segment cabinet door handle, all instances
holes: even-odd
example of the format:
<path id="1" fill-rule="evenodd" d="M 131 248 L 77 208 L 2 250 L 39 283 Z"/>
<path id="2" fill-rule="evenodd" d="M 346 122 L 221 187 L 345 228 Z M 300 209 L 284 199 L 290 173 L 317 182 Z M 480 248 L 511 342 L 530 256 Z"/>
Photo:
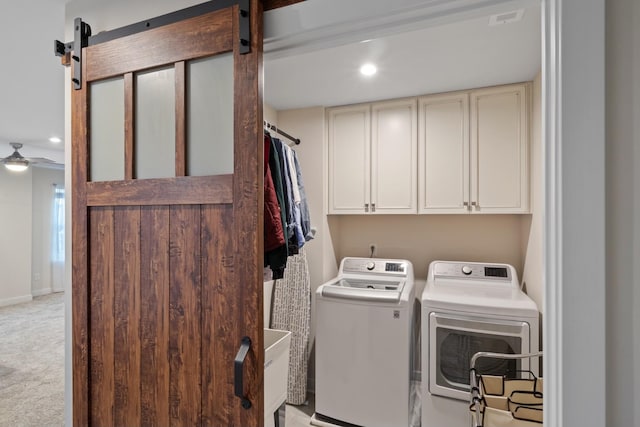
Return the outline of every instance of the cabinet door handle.
<path id="1" fill-rule="evenodd" d="M 468 201 L 464 201 L 463 203 L 463 207 L 467 209 L 468 210 L 470 210 L 471 209 Z"/>
<path id="2" fill-rule="evenodd" d="M 241 399 L 241 404 L 244 409 L 248 409 L 252 407 L 252 405 L 248 398 L 244 394 L 244 380 L 243 382 L 244 366 L 245 360 L 251 346 L 251 340 L 248 336 L 242 337 L 240 348 L 234 360 L 234 394 Z"/>
<path id="3" fill-rule="evenodd" d="M 471 206 L 477 208 L 475 209 L 479 208 L 479 206 L 477 202 L 473 201 L 472 203 L 471 201 Z"/>
<path id="4" fill-rule="evenodd" d="M 376 210 L 375 203 L 372 203 L 371 207 L 372 205 L 372 212 L 376 212 L 374 211 Z"/>
<path id="5" fill-rule="evenodd" d="M 369 204 L 367 203 L 365 203 L 365 212 L 369 212 Z"/>

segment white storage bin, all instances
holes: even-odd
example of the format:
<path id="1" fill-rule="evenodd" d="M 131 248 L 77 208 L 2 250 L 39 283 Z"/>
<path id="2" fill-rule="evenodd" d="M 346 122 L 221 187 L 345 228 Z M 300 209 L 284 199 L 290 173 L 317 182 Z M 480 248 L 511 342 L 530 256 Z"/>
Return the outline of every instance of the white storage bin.
<path id="1" fill-rule="evenodd" d="M 270 427 L 274 426 L 274 412 L 285 402 L 287 394 L 289 355 L 291 336 L 291 332 L 264 328 L 264 335 L 265 358 L 264 369 L 264 411 L 265 427 Z"/>
<path id="2" fill-rule="evenodd" d="M 270 325 L 270 320 L 271 302 L 274 284 L 275 283 L 272 279 L 263 283 L 264 287 L 263 310 L 264 316 L 263 314 L 264 326 L 266 330 Z"/>

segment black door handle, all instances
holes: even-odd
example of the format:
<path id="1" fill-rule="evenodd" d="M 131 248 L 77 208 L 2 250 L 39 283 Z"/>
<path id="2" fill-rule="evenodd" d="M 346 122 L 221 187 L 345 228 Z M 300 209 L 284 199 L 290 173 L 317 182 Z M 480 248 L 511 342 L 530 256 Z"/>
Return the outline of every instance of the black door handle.
<path id="1" fill-rule="evenodd" d="M 241 399 L 243 409 L 250 409 L 252 405 L 248 398 L 244 394 L 244 384 L 243 379 L 244 367 L 244 363 L 251 346 L 251 340 L 248 336 L 242 337 L 242 339 L 240 348 L 234 360 L 234 394 Z"/>

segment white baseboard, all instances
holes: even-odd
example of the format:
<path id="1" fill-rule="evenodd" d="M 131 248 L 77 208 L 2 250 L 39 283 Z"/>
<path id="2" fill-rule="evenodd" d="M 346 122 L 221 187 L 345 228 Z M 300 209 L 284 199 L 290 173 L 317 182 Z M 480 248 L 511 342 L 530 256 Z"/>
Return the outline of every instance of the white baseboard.
<path id="1" fill-rule="evenodd" d="M 32 299 L 32 294 L 27 294 L 29 295 L 25 295 L 16 297 L 0 299 L 0 307 L 12 305 L 31 301 Z"/>
<path id="2" fill-rule="evenodd" d="M 35 297 L 45 295 L 52 293 L 52 289 L 50 288 L 41 288 L 43 289 L 33 290 L 32 291 L 32 296 Z"/>

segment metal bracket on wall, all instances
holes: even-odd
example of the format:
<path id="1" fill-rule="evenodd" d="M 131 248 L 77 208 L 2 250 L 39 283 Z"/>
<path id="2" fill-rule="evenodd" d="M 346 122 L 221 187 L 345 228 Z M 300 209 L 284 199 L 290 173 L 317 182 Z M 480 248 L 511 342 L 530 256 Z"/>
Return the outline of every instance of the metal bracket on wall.
<path id="1" fill-rule="evenodd" d="M 70 53 L 73 67 L 73 72 L 72 81 L 74 85 L 74 89 L 78 90 L 82 88 L 82 49 L 88 46 L 89 37 L 91 36 L 91 27 L 80 18 L 75 18 L 74 23 L 74 41 L 66 44 L 56 40 L 54 42 L 54 52 L 56 56 L 64 56 L 68 53 Z"/>
<path id="2" fill-rule="evenodd" d="M 91 28 L 78 17 L 74 22 L 74 41 L 69 43 L 63 43 L 57 40 L 54 41 L 54 52 L 56 56 L 64 57 L 72 52 L 73 74 L 74 89 L 81 89 L 82 79 L 82 47 L 90 46 L 138 33 L 215 11 L 238 5 L 239 11 L 239 54 L 246 54 L 251 52 L 250 10 L 250 0 L 217 0 L 203 3 L 150 19 L 108 31 L 101 32 L 95 36 L 91 37 Z"/>

